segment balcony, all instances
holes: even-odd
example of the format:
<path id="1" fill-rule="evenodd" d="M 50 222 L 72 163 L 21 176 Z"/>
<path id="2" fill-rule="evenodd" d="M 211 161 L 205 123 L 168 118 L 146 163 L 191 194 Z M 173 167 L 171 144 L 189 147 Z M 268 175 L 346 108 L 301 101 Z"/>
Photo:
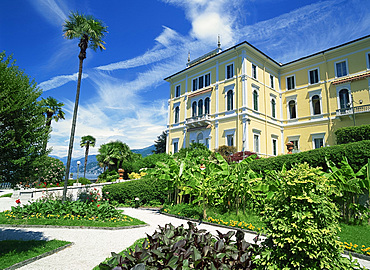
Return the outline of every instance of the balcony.
<path id="1" fill-rule="evenodd" d="M 349 107 L 341 109 L 336 110 L 336 115 L 338 116 L 342 116 L 349 115 L 349 116 L 354 114 L 366 112 L 370 112 L 370 104 L 366 105 L 365 105 L 353 107 Z"/>
<path id="2" fill-rule="evenodd" d="M 204 115 L 195 116 L 190 118 L 187 118 L 185 123 L 188 129 L 189 128 L 201 127 L 208 126 L 210 123 L 211 125 L 211 119 L 210 115 L 206 114 L 202 114 Z"/>

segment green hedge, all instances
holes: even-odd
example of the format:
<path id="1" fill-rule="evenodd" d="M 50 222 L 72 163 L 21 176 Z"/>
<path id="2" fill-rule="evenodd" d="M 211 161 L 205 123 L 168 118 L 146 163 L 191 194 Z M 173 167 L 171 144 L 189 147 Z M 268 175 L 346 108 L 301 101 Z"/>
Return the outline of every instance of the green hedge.
<path id="1" fill-rule="evenodd" d="M 281 170 L 284 164 L 286 164 L 286 168 L 290 170 L 294 164 L 307 162 L 311 167 L 322 167 L 326 172 L 327 168 L 325 160 L 325 155 L 330 160 L 337 164 L 343 159 L 343 155 L 347 157 L 350 164 L 355 171 L 358 171 L 367 161 L 370 156 L 370 140 L 366 140 L 358 142 L 339 145 L 331 146 L 293 154 L 288 154 L 280 156 L 255 160 L 250 163 L 250 168 L 255 171 L 276 170 Z"/>
<path id="2" fill-rule="evenodd" d="M 144 179 L 146 178 L 121 183 L 113 184 L 103 187 L 103 196 L 111 201 L 116 201 L 120 203 L 132 204 L 137 196 L 140 199 L 139 204 L 142 205 L 148 205 L 154 202 L 158 202 L 163 204 L 167 198 L 167 193 L 166 189 L 167 185 L 164 180 L 154 179 Z M 109 192 L 109 194 L 106 193 Z"/>
<path id="3" fill-rule="evenodd" d="M 337 140 L 337 144 L 343 144 L 365 140 L 370 140 L 370 125 L 362 125 L 360 126 L 344 127 L 339 129 L 335 131 L 335 133 Z"/>

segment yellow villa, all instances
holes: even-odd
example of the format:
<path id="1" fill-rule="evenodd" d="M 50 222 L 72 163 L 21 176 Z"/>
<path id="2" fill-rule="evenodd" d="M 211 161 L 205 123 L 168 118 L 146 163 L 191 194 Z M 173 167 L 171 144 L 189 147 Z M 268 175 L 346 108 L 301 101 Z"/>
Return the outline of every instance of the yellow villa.
<path id="1" fill-rule="evenodd" d="M 168 113 L 167 153 L 173 153 L 188 146 L 193 142 L 204 143 L 211 151 L 223 145 L 235 146 L 238 151 L 251 151 L 266 157 L 287 153 L 286 142 L 293 142 L 295 151 L 304 151 L 336 144 L 334 132 L 340 127 L 366 124 L 370 124 L 370 35 L 284 64 L 277 62 L 247 42 L 243 42 L 226 50 L 218 48 L 199 58 L 188 62 L 186 68 L 164 79 L 170 83 L 170 95 Z"/>

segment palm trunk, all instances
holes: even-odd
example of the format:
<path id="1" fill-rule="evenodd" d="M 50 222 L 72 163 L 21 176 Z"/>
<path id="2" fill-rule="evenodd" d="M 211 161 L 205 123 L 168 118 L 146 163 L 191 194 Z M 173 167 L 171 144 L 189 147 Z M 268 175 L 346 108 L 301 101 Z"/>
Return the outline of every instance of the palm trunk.
<path id="1" fill-rule="evenodd" d="M 89 142 L 87 142 L 85 154 L 84 170 L 84 178 L 85 178 L 87 163 L 88 158 L 89 146 Z"/>
<path id="2" fill-rule="evenodd" d="M 78 107 L 80 91 L 81 82 L 82 76 L 82 72 L 83 62 L 84 58 L 80 56 L 83 54 L 82 49 L 81 50 L 79 57 L 79 71 L 78 76 L 77 87 L 75 103 L 73 116 L 69 146 L 67 163 L 66 168 L 66 172 L 64 185 L 63 194 L 63 201 L 66 201 L 67 190 L 69 174 L 71 161 L 73 146 L 75 131 L 77 116 Z"/>

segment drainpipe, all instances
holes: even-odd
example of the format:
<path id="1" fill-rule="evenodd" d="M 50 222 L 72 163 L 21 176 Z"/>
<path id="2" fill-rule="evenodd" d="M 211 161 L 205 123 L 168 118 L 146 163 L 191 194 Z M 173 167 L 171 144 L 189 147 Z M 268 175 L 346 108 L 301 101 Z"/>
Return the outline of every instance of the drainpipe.
<path id="1" fill-rule="evenodd" d="M 329 79 L 328 78 L 328 65 L 327 60 L 325 56 L 325 54 L 323 51 L 322 55 L 324 59 L 325 63 L 326 70 L 325 71 L 325 77 L 326 75 L 324 86 L 325 84 L 325 89 L 327 102 L 328 118 L 328 135 L 330 134 L 330 130 L 332 126 L 331 113 L 330 102 L 329 97 L 330 99 L 330 95 L 329 90 L 327 84 Z"/>

